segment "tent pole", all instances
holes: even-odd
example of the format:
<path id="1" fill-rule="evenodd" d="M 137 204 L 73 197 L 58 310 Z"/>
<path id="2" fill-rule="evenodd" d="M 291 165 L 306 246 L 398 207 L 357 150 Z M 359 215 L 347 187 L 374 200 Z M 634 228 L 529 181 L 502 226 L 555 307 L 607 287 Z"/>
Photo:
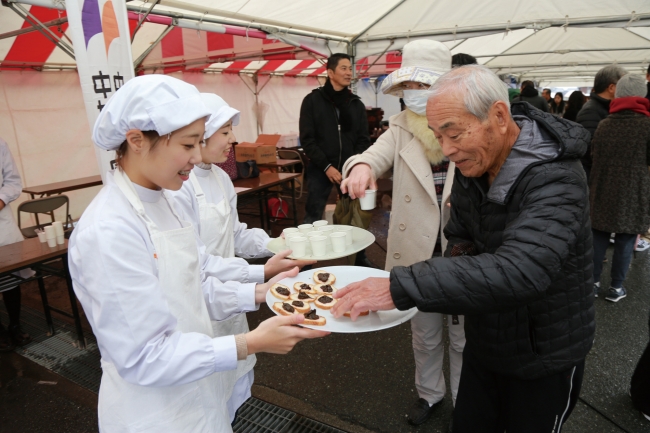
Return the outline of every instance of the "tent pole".
<path id="1" fill-rule="evenodd" d="M 402 0 L 393 6 L 368 26 L 364 29 L 351 40 L 351 44 L 356 44 L 359 39 L 368 31 L 377 24 L 385 18 L 400 6 L 407 1 L 406 0 Z"/>
<path id="2" fill-rule="evenodd" d="M 394 43 L 394 40 L 391 40 L 390 43 L 377 57 L 366 69 L 366 71 L 362 74 L 361 75 L 368 73 L 368 72 L 378 61 L 390 48 Z"/>
<path id="3" fill-rule="evenodd" d="M 38 29 L 34 27 L 26 28 L 13 31 L 1 34 L 0 35 L 0 40 L 21 35 L 23 34 L 30 33 L 34 31 L 38 31 Z M 61 18 L 49 21 L 43 23 L 44 26 L 49 27 L 59 26 L 68 22 L 67 17 Z"/>
<path id="4" fill-rule="evenodd" d="M 260 119 L 259 93 L 258 88 L 258 78 L 257 74 L 253 74 L 253 81 L 255 85 L 255 96 L 256 114 L 257 132 L 258 136 L 261 134 Z"/>
<path id="5" fill-rule="evenodd" d="M 515 53 L 507 53 L 484 55 L 476 55 L 477 58 L 498 57 L 528 55 L 556 54 L 563 54 L 585 52 L 591 52 L 622 51 L 645 50 L 650 49 L 650 47 L 647 46 L 643 47 L 630 47 L 608 48 L 575 49 L 558 49 L 550 51 L 521 52 Z M 512 47 L 508 49 L 512 49 Z"/>
<path id="6" fill-rule="evenodd" d="M 17 14 L 35 28 L 49 40 L 59 47 L 64 52 L 74 59 L 76 60 L 74 54 L 74 49 L 62 40 L 53 32 L 48 28 L 43 26 L 44 24 L 18 3 L 7 3 L 8 7 L 12 9 Z"/>
<path id="7" fill-rule="evenodd" d="M 149 8 L 139 21 L 134 30 L 131 39 L 131 44 L 135 38 L 135 36 L 141 26 L 153 9 L 159 2 L 161 0 L 154 0 L 150 7 Z"/>
<path id="8" fill-rule="evenodd" d="M 148 55 L 160 42 L 176 25 L 173 23 L 167 27 L 149 47 L 134 61 L 134 70 L 137 70 Z"/>

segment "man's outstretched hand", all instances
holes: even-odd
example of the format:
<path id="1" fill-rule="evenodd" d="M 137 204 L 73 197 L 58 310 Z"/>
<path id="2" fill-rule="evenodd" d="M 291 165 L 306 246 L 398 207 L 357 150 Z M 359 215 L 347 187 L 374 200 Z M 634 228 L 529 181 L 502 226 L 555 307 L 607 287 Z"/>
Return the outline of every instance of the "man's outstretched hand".
<path id="1" fill-rule="evenodd" d="M 339 290 L 333 295 L 338 301 L 331 310 L 333 316 L 337 318 L 343 316 L 344 313 L 349 312 L 352 320 L 355 321 L 361 312 L 370 311 L 390 310 L 395 308 L 390 292 L 390 280 L 386 278 L 371 277 L 359 282 L 350 284 Z"/>

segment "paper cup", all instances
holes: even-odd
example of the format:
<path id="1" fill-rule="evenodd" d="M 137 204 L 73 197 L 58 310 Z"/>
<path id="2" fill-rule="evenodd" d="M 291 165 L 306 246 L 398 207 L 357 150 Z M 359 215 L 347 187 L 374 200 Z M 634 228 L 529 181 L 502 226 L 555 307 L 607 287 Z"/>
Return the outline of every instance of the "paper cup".
<path id="1" fill-rule="evenodd" d="M 325 226 L 318 227 L 318 231 L 322 233 L 323 233 L 324 236 L 327 236 L 327 243 L 330 244 L 331 244 L 331 239 L 330 241 L 329 234 L 331 234 L 333 232 L 334 228 L 335 227 L 327 225 Z"/>
<path id="2" fill-rule="evenodd" d="M 345 241 L 346 236 L 345 232 L 334 232 L 329 235 L 331 240 L 333 252 L 338 253 L 344 252 L 346 248 Z"/>
<path id="3" fill-rule="evenodd" d="M 365 192 L 365 196 L 359 198 L 360 202 L 360 208 L 363 210 L 371 210 L 375 208 L 376 196 L 376 190 L 366 190 Z"/>
<path id="4" fill-rule="evenodd" d="M 56 241 L 56 237 L 48 239 L 47 240 L 48 246 L 51 247 L 56 247 L 57 243 Z"/>
<path id="5" fill-rule="evenodd" d="M 62 235 L 60 236 L 56 236 L 56 240 L 57 244 L 61 245 L 64 244 L 65 240 L 64 236 Z"/>
<path id="6" fill-rule="evenodd" d="M 40 242 L 43 243 L 47 242 L 47 240 L 46 235 L 44 231 L 39 231 L 41 232 L 37 232 L 38 237 Z"/>
<path id="7" fill-rule="evenodd" d="M 345 244 L 348 246 L 352 245 L 353 241 L 352 232 L 354 227 L 350 226 L 340 226 L 335 229 L 335 232 L 342 232 L 346 234 Z"/>
<path id="8" fill-rule="evenodd" d="M 309 239 L 313 255 L 317 257 L 323 256 L 326 254 L 327 236 L 317 235 L 319 236 L 310 236 Z"/>
<path id="9" fill-rule="evenodd" d="M 288 238 L 290 234 L 295 233 L 299 233 L 299 230 L 296 228 L 294 227 L 284 228 L 283 233 L 284 237 L 280 236 L 280 239 L 281 237 L 283 243 L 288 246 L 287 238 Z"/>
<path id="10" fill-rule="evenodd" d="M 294 238 L 299 237 L 303 237 L 303 235 L 301 233 L 297 232 L 292 232 L 288 234 L 287 233 L 285 240 L 285 241 L 287 248 L 291 248 L 292 250 L 291 240 Z"/>
<path id="11" fill-rule="evenodd" d="M 54 239 L 56 243 L 56 233 L 54 227 L 50 226 L 45 226 L 44 229 L 46 237 L 46 239 Z"/>
<path id="12" fill-rule="evenodd" d="M 320 221 L 315 221 L 313 224 L 314 228 L 316 229 L 319 227 L 323 226 L 328 225 L 328 221 L 326 220 L 318 220 Z"/>
<path id="13" fill-rule="evenodd" d="M 304 257 L 306 254 L 306 249 L 308 241 L 306 237 L 292 237 L 290 241 L 291 243 L 291 248 L 293 251 L 292 256 L 297 257 Z"/>
<path id="14" fill-rule="evenodd" d="M 303 234 L 307 234 L 307 233 L 312 231 L 313 229 L 313 225 L 311 224 L 303 224 L 298 226 L 298 230 Z"/>
<path id="15" fill-rule="evenodd" d="M 52 223 L 52 228 L 53 226 L 57 237 L 59 236 L 63 236 L 64 235 L 63 226 L 62 222 L 58 221 L 56 221 Z"/>

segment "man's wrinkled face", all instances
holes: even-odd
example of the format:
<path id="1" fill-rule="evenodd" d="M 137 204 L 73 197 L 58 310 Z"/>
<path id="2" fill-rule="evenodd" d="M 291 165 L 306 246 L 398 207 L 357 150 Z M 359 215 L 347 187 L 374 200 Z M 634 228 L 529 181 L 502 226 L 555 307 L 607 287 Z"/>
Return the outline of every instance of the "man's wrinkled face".
<path id="1" fill-rule="evenodd" d="M 426 112 L 429 126 L 433 131 L 441 146 L 443 152 L 458 168 L 465 177 L 479 177 L 486 173 L 495 163 L 498 153 L 496 143 L 495 129 L 489 116 L 487 120 L 482 122 L 466 110 L 461 98 L 454 96 L 450 92 L 429 99 Z"/>

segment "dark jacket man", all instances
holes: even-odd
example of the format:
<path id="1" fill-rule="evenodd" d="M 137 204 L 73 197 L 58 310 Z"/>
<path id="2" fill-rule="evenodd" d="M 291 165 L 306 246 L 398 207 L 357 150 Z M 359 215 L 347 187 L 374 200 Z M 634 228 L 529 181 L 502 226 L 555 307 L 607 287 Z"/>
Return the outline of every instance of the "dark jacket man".
<path id="1" fill-rule="evenodd" d="M 579 160 L 586 148 L 589 135 L 584 129 L 571 122 L 531 108 L 528 104 L 514 103 L 512 112 L 521 132 L 501 170 L 489 189 L 485 177 L 467 178 L 457 168 L 451 196 L 451 216 L 444 233 L 448 240 L 446 256 L 458 245 L 472 243 L 478 256 L 449 259 L 432 259 L 407 267 L 397 267 L 392 270 L 390 291 L 395 305 L 402 310 L 416 306 L 421 310 L 465 315 L 466 346 L 464 354 L 477 360 L 487 369 L 501 375 L 529 380 L 564 371 L 583 361 L 592 345 L 595 329 L 592 281 L 592 242 L 586 179 Z"/>
<path id="2" fill-rule="evenodd" d="M 326 93 L 323 87 L 319 87 L 304 98 L 301 108 L 299 124 L 301 145 L 310 159 L 310 163 L 323 172 L 331 165 L 335 167 L 340 171 L 344 162 L 351 156 L 365 151 L 370 145 L 368 126 L 365 107 L 360 98 L 356 95 L 349 92 L 349 99 L 347 103 L 352 117 L 350 130 L 344 131 L 339 131 L 339 114 L 334 102 Z"/>
<path id="3" fill-rule="evenodd" d="M 513 99 L 513 102 L 527 102 L 536 108 L 540 110 L 545 112 L 549 112 L 549 105 L 548 103 L 531 84 L 523 87 L 519 96 Z"/>
<path id="4" fill-rule="evenodd" d="M 590 134 L 592 138 L 599 124 L 599 123 L 609 115 L 609 106 L 611 101 L 600 96 L 593 92 L 590 95 L 590 100 L 585 103 L 576 118 L 576 122 L 583 126 Z M 589 144 L 585 153 L 581 160 L 586 172 L 589 173 L 591 169 L 592 165 L 591 145 Z"/>

